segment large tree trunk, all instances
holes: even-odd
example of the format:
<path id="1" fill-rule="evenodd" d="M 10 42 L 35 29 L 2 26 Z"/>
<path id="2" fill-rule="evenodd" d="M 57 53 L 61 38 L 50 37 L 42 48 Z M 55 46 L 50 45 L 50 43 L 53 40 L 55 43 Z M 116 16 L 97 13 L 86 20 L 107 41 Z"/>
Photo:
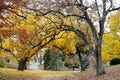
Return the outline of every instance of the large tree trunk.
<path id="1" fill-rule="evenodd" d="M 102 60 L 102 57 L 101 52 L 102 54 L 101 49 L 102 51 L 101 45 L 103 45 L 98 43 L 95 47 L 95 52 L 96 64 L 96 70 L 97 68 L 96 72 L 98 76 L 99 75 L 105 74 L 105 71 Z"/>
<path id="2" fill-rule="evenodd" d="M 25 71 L 23 70 L 27 69 L 27 64 L 26 66 L 27 58 L 26 58 L 24 59 L 19 60 L 18 70 Z"/>
<path id="3" fill-rule="evenodd" d="M 95 52 L 96 64 L 96 68 L 97 70 L 96 71 L 97 75 L 101 75 L 106 73 L 105 72 L 104 66 L 102 60 L 102 43 L 104 31 L 104 27 L 105 17 L 105 15 L 103 19 L 99 21 L 100 29 L 100 30 L 98 34 L 98 39 L 96 40 L 95 47 Z"/>

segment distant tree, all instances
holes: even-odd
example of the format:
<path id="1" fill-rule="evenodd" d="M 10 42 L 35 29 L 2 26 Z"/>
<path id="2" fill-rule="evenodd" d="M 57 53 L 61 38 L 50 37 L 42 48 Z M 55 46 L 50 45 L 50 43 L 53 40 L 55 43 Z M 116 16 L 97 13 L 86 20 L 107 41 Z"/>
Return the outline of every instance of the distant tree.
<path id="1" fill-rule="evenodd" d="M 117 57 L 120 57 L 120 46 L 119 48 L 120 42 L 120 33 L 119 35 L 120 31 L 120 25 L 119 27 L 120 23 L 120 19 L 116 17 L 120 16 L 120 11 L 116 11 L 116 12 L 113 13 L 115 14 L 111 14 L 110 18 L 108 20 L 108 25 L 109 23 L 108 29 L 109 27 L 109 31 L 106 31 L 105 29 L 105 34 L 103 36 L 103 41 L 104 41 L 102 46 L 103 50 L 102 49 L 103 53 L 102 55 L 103 57 L 103 61 L 105 61 L 108 65 L 110 61 L 110 60 Z"/>
<path id="2" fill-rule="evenodd" d="M 64 66 L 69 68 L 70 70 L 72 67 L 72 70 L 75 70 L 75 68 L 79 68 L 79 64 L 80 66 L 78 55 L 74 54 L 68 54 L 65 59 L 65 62 Z"/>
<path id="3" fill-rule="evenodd" d="M 44 68 L 45 70 L 49 70 L 49 65 L 51 58 L 52 51 L 51 51 L 48 49 L 45 53 L 43 57 L 44 63 Z"/>
<path id="4" fill-rule="evenodd" d="M 44 59 L 43 57 L 44 61 L 44 69 L 51 70 L 57 70 L 55 71 L 60 70 L 62 69 L 60 69 L 63 65 L 63 61 L 64 63 L 65 56 L 63 52 L 59 50 L 59 51 L 55 53 L 55 51 L 51 50 L 48 49 L 44 55 Z M 54 48 L 54 50 L 55 50 L 55 49 Z"/>
<path id="5" fill-rule="evenodd" d="M 58 53 L 53 53 L 51 57 L 50 64 L 50 69 L 53 68 L 53 70 L 57 70 L 55 71 L 60 70 L 61 70 L 61 69 L 63 66 L 63 64 L 65 57 L 64 53 L 62 51 L 58 51 Z"/>
<path id="6" fill-rule="evenodd" d="M 89 65 L 88 56 L 89 55 L 87 47 L 86 48 L 84 43 L 79 44 L 81 43 L 79 42 L 80 43 L 76 43 L 76 54 L 78 55 L 80 64 L 81 71 L 84 71 L 88 66 Z"/>

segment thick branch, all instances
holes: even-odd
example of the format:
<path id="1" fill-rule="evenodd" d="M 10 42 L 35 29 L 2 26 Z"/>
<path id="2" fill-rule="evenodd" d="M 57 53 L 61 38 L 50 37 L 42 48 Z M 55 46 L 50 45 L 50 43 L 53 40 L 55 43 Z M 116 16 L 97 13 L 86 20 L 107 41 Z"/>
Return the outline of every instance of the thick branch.
<path id="1" fill-rule="evenodd" d="M 89 43 L 84 33 L 81 31 L 72 27 L 73 26 L 63 25 L 65 27 L 60 29 L 63 31 L 71 31 L 75 33 L 77 35 L 82 38 L 86 45 L 89 45 Z"/>
<path id="2" fill-rule="evenodd" d="M 55 33 L 50 35 L 46 37 L 31 48 L 34 49 L 36 47 L 43 47 L 49 43 L 50 43 L 50 41 L 54 40 L 56 35 L 57 35 L 61 32 L 55 32 Z M 42 45 L 42 41 L 46 40 L 46 39 L 50 38 L 52 38 L 50 40 L 43 44 Z"/>
<path id="3" fill-rule="evenodd" d="M 50 38 L 49 41 L 45 42 L 47 43 L 42 44 L 42 41 L 41 41 L 36 45 L 32 47 L 32 49 L 36 48 L 37 46 L 39 50 L 40 49 L 47 45 L 48 44 L 52 41 L 55 40 L 55 36 L 59 34 L 60 32 L 56 33 L 55 34 L 54 32 L 53 37 Z M 30 57 L 31 57 L 37 53 L 33 53 L 35 54 L 30 55 Z M 51 36 L 52 36 L 52 35 L 51 34 Z"/>
<path id="4" fill-rule="evenodd" d="M 93 36 L 96 41 L 97 39 L 97 32 L 95 28 L 95 26 L 94 26 L 92 21 L 88 15 L 88 13 L 86 11 L 84 14 L 86 18 L 86 20 L 88 23 L 92 31 Z"/>

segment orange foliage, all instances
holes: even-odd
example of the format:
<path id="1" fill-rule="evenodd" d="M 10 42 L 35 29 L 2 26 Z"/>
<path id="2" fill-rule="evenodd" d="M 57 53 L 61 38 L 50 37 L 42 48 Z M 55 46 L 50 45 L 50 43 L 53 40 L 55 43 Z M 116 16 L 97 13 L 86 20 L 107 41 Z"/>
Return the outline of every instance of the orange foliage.
<path id="1" fill-rule="evenodd" d="M 53 53 L 57 54 L 59 51 L 59 49 L 53 46 L 52 45 L 51 51 L 52 49 Z"/>

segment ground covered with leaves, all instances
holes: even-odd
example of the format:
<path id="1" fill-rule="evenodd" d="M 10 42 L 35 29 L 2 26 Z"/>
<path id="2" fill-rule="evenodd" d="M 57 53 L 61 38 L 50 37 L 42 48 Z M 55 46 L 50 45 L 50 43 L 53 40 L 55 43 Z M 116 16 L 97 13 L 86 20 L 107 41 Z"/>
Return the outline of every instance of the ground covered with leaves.
<path id="1" fill-rule="evenodd" d="M 27 71 L 23 71 L 25 72 L 21 71 L 14 70 L 8 69 L 4 69 L 0 68 L 0 80 L 120 80 L 120 65 L 116 65 L 118 66 L 114 66 L 107 68 L 106 69 L 106 74 L 100 76 L 96 76 L 95 70 L 92 70 L 79 73 L 81 72 L 73 72 L 75 73 L 67 71 L 66 72 L 64 71 L 65 72 L 59 71 L 58 72 L 52 71 L 54 72 L 50 71 L 43 71 L 39 72 Z"/>
<path id="2" fill-rule="evenodd" d="M 120 80 L 120 65 L 116 65 L 118 66 L 114 66 L 107 68 L 106 69 L 106 74 L 100 76 L 96 76 L 96 72 L 94 71 L 87 71 L 79 73 L 77 73 L 65 76 L 62 80 Z"/>
<path id="3" fill-rule="evenodd" d="M 58 78 L 59 77 L 60 79 L 61 76 L 65 76 L 70 74 L 74 72 L 64 71 L 65 72 L 61 71 L 60 72 L 58 71 L 28 71 L 30 70 L 23 71 L 19 71 L 15 69 L 10 69 L 0 68 L 0 80 L 48 80 L 54 78 Z"/>

